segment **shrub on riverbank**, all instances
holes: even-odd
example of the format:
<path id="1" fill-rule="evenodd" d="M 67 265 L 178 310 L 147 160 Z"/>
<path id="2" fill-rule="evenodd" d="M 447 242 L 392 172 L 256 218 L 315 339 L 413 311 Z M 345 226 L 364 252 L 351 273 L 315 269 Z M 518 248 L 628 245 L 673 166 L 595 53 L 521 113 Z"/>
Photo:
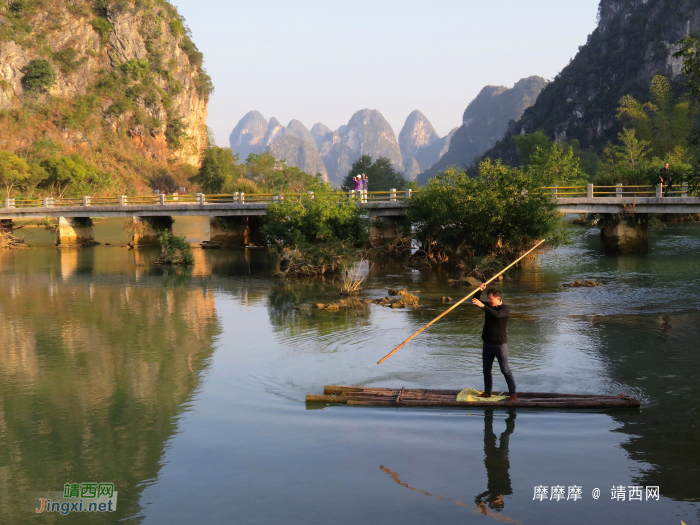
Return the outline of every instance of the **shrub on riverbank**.
<path id="1" fill-rule="evenodd" d="M 352 261 L 356 250 L 365 246 L 368 241 L 368 218 L 364 209 L 356 205 L 355 201 L 347 200 L 342 192 L 333 190 L 328 184 L 317 182 L 313 186 L 313 195 L 306 194 L 289 196 L 267 208 L 266 223 L 263 229 L 263 234 L 268 245 L 278 248 L 283 254 L 282 269 L 288 273 L 302 275 L 317 275 L 338 270 L 342 265 Z"/>
<path id="2" fill-rule="evenodd" d="M 176 236 L 162 229 L 158 235 L 158 241 L 162 251 L 161 256 L 157 259 L 156 264 L 161 265 L 171 265 L 192 266 L 194 263 L 194 257 L 190 245 L 183 236 Z"/>
<path id="3" fill-rule="evenodd" d="M 478 176 L 471 177 L 464 172 L 451 169 L 431 179 L 425 189 L 413 196 L 408 211 L 408 216 L 414 228 L 414 234 L 420 248 L 418 255 L 433 264 L 450 262 L 456 264 L 474 257 L 501 257 L 512 260 L 521 252 L 543 238 L 547 238 L 550 244 L 560 242 L 565 238 L 559 225 L 557 209 L 549 192 L 539 189 L 547 184 L 545 177 L 535 170 L 526 170 L 505 166 L 499 160 L 495 163 L 488 159 L 480 163 Z"/>

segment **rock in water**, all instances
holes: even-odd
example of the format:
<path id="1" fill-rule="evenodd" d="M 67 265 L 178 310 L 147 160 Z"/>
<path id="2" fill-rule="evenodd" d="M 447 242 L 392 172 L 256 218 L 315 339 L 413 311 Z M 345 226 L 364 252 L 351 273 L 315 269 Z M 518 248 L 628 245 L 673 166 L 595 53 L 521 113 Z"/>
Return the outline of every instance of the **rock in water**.
<path id="1" fill-rule="evenodd" d="M 648 250 L 648 228 L 647 224 L 635 225 L 630 225 L 628 221 L 624 220 L 615 225 L 602 228 L 601 233 L 607 251 L 614 253 L 646 253 Z"/>
<path id="2" fill-rule="evenodd" d="M 578 280 L 576 281 L 562 284 L 562 287 L 572 288 L 583 287 L 589 287 L 604 286 L 604 285 L 593 280 L 589 280 L 583 281 Z"/>

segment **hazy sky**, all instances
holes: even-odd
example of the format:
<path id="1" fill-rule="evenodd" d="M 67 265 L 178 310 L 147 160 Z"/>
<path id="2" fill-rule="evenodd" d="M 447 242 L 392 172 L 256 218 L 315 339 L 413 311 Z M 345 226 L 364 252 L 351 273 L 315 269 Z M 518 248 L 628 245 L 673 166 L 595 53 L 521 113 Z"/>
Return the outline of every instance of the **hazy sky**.
<path id="1" fill-rule="evenodd" d="M 485 85 L 512 85 L 521 78 L 536 74 L 551 80 L 569 61 L 596 26 L 597 0 L 202 0 L 174 0 L 193 34 L 193 39 L 205 56 L 205 66 L 213 80 L 216 90 L 210 101 L 208 122 L 219 145 L 228 145 L 228 136 L 243 114 L 257 108 L 268 120 L 274 116 L 285 126 L 294 117 L 309 128 L 319 120 L 333 130 L 346 123 L 355 111 L 365 108 L 380 110 L 398 135 L 410 111 L 421 109 L 441 136 L 460 124 L 464 109 Z"/>

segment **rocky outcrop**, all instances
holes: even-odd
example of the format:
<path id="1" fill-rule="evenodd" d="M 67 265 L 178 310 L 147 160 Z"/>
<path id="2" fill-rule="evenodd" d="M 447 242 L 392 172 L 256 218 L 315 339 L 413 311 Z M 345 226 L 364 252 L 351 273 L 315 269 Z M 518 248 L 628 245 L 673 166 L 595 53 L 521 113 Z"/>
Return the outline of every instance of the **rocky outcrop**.
<path id="1" fill-rule="evenodd" d="M 250 153 L 254 153 L 258 154 L 264 151 L 263 139 L 265 138 L 268 127 L 268 122 L 259 111 L 254 110 L 247 113 L 238 123 L 234 128 L 229 138 L 229 144 L 234 153 L 238 154 L 241 162 L 245 161 Z"/>
<path id="2" fill-rule="evenodd" d="M 329 181 L 339 187 L 351 168 L 353 162 L 362 155 L 368 155 L 375 159 L 381 156 L 388 158 L 397 171 L 402 172 L 403 168 L 400 148 L 392 128 L 378 110 L 364 109 L 355 113 L 346 126 L 342 126 L 336 131 L 325 136 L 320 152 L 328 172 Z"/>
<path id="3" fill-rule="evenodd" d="M 269 147 L 269 151 L 280 161 L 284 160 L 288 166 L 294 166 L 298 167 L 303 171 L 313 175 L 320 174 L 323 180 L 327 180 L 327 172 L 323 161 L 314 143 L 291 134 L 287 134 L 274 140 Z"/>
<path id="4" fill-rule="evenodd" d="M 519 80 L 512 88 L 501 86 L 485 86 L 468 106 L 463 114 L 463 124 L 455 132 L 450 141 L 449 148 L 439 161 L 419 176 L 419 184 L 425 184 L 429 178 L 451 166 L 464 169 L 496 143 L 508 129 L 509 122 L 518 119 L 528 107 L 534 104 L 539 94 L 547 83 L 542 77 L 533 76 Z"/>
<path id="5" fill-rule="evenodd" d="M 332 130 L 323 124 L 319 122 L 312 127 L 310 132 L 314 138 L 316 144 L 318 149 L 320 150 L 322 144 L 327 134 L 332 133 Z"/>
<path id="6" fill-rule="evenodd" d="M 293 119 L 288 124 L 285 131 L 285 136 L 293 136 L 298 138 L 312 145 L 316 146 L 315 138 L 312 134 L 299 120 Z M 315 149 L 318 150 L 317 146 Z"/>
<path id="7" fill-rule="evenodd" d="M 415 155 L 415 159 L 420 167 L 422 173 L 437 163 L 447 152 L 450 146 L 453 137 L 459 128 L 457 127 L 451 130 L 446 136 L 438 139 L 431 144 L 423 147 L 418 150 Z"/>
<path id="8" fill-rule="evenodd" d="M 286 129 L 275 117 L 272 117 L 269 122 L 268 127 L 262 142 L 263 149 L 268 149 L 269 147 L 276 138 L 280 138 L 285 135 Z"/>
<path id="9" fill-rule="evenodd" d="M 673 58 L 677 41 L 700 30 L 700 6 L 696 0 L 601 0 L 599 8 L 599 24 L 573 59 L 543 90 L 535 104 L 523 113 L 522 118 L 512 124 L 504 137 L 486 156 L 502 159 L 513 166 L 520 162 L 512 135 L 530 133 L 541 129 L 552 139 L 577 139 L 583 149 L 593 148 L 600 152 L 607 142 L 614 140 L 621 129 L 615 113 L 621 97 L 629 94 L 640 100 L 646 100 L 653 76 L 661 74 L 675 82 L 682 75 L 680 59 Z M 681 90 L 680 82 L 676 82 L 676 88 Z"/>
<path id="10" fill-rule="evenodd" d="M 607 251 L 613 253 L 627 254 L 628 253 L 646 253 L 648 250 L 648 227 L 646 223 L 638 225 L 631 225 L 627 220 L 621 220 L 617 224 L 606 226 L 601 229 L 601 234 Z"/>
<path id="11" fill-rule="evenodd" d="M 169 4 L 126 3 L 111 7 L 100 7 L 83 0 L 54 0 L 49 8 L 42 3 L 26 2 L 7 3 L 0 8 L 3 29 L 0 33 L 0 110 L 20 110 L 29 100 L 47 103 L 59 99 L 61 103 L 54 103 L 54 119 L 50 122 L 25 123 L 19 137 L 15 129 L 9 137 L 0 136 L 0 146 L 10 149 L 25 148 L 36 140 L 49 138 L 63 149 L 96 148 L 105 128 L 115 135 L 111 140 L 129 142 L 128 149 L 155 161 L 178 161 L 198 165 L 200 151 L 207 144 L 206 120 L 211 81 L 202 68 L 202 57 L 187 35 L 175 8 Z M 23 68 L 36 61 L 48 61 L 55 74 L 55 81 L 26 93 L 22 80 L 25 75 Z M 105 126 L 94 126 L 93 118 Z"/>
<path id="12" fill-rule="evenodd" d="M 327 170 L 317 148 L 314 135 L 299 121 L 294 119 L 285 127 L 274 116 L 268 121 L 257 111 L 251 111 L 242 118 L 231 133 L 229 141 L 233 151 L 239 155 L 239 160 L 244 161 L 250 153 L 259 154 L 269 150 L 279 161 L 285 160 L 288 166 L 295 166 L 305 172 L 314 175 L 319 174 L 327 181 Z"/>
<path id="13" fill-rule="evenodd" d="M 417 153 L 420 149 L 431 145 L 440 138 L 429 121 L 421 111 L 415 109 L 407 118 L 403 127 L 399 134 L 399 144 L 401 152 L 403 164 L 405 169 L 404 174 L 405 178 L 412 180 L 424 169 L 426 169 L 430 166 L 421 167 L 420 162 L 415 158 Z"/>

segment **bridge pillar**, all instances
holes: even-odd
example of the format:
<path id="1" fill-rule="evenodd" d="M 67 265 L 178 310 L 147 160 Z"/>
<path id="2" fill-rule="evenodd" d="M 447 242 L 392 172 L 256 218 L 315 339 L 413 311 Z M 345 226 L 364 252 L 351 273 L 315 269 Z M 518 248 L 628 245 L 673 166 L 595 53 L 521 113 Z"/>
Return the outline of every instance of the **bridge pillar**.
<path id="1" fill-rule="evenodd" d="M 132 239 L 129 246 L 141 246 L 158 244 L 158 233 L 164 230 L 172 234 L 172 229 L 173 219 L 169 216 L 132 216 L 133 223 L 131 229 L 132 235 Z"/>
<path id="2" fill-rule="evenodd" d="M 263 241 L 261 231 L 263 221 L 263 217 L 257 216 L 223 217 L 217 217 L 215 216 L 210 218 L 210 243 L 234 247 L 243 247 L 251 245 L 261 245 Z"/>
<path id="3" fill-rule="evenodd" d="M 370 241 L 373 246 L 381 246 L 390 244 L 398 238 L 400 233 L 399 224 L 404 218 L 400 217 L 389 216 L 387 217 L 371 217 L 369 228 Z"/>
<path id="4" fill-rule="evenodd" d="M 57 247 L 87 247 L 101 244 L 94 240 L 94 232 L 92 219 L 88 217 L 78 217 L 74 218 L 58 217 L 57 238 Z"/>
<path id="5" fill-rule="evenodd" d="M 618 224 L 601 227 L 601 234 L 607 251 L 614 253 L 646 253 L 648 250 L 648 231 L 647 224 L 631 225 L 625 220 L 621 220 Z"/>
<path id="6" fill-rule="evenodd" d="M 12 219 L 0 219 L 0 231 L 12 233 L 14 227 Z"/>

